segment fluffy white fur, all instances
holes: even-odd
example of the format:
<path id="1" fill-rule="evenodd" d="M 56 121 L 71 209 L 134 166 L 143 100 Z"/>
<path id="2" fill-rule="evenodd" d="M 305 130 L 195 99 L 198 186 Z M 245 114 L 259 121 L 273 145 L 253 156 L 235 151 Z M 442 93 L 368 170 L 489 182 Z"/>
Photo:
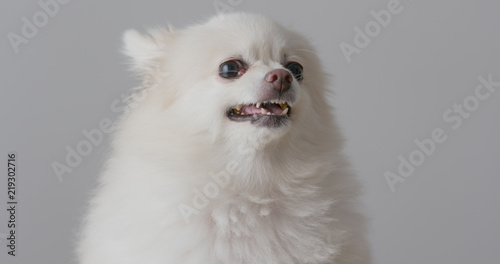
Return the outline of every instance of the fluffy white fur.
<path id="1" fill-rule="evenodd" d="M 364 219 L 358 208 L 359 185 L 342 154 L 342 139 L 336 126 L 331 107 L 327 103 L 327 90 L 325 76 L 317 55 L 304 37 L 262 16 L 236 13 L 216 17 L 203 24 L 180 30 L 155 29 L 146 37 L 134 31 L 126 31 L 124 51 L 131 59 L 133 69 L 148 87 L 132 98 L 127 112 L 120 122 L 112 144 L 113 150 L 99 181 L 99 185 L 90 203 L 78 245 L 78 259 L 81 264 L 269 264 L 309 263 L 364 264 L 370 263 Z M 248 122 L 232 122 L 226 115 L 227 109 L 236 104 L 257 102 L 265 74 L 274 69 L 284 69 L 283 60 L 299 61 L 304 66 L 303 81 L 293 80 L 292 89 L 296 95 L 288 124 L 277 128 L 258 127 Z M 231 57 L 241 58 L 251 66 L 241 78 L 231 81 L 221 79 L 218 73 L 220 63 Z"/>

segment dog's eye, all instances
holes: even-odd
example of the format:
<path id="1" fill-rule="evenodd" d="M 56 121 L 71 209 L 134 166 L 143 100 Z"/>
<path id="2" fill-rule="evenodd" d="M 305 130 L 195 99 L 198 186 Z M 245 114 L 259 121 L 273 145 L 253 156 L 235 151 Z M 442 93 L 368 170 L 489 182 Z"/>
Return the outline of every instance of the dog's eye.
<path id="1" fill-rule="evenodd" d="M 301 81 L 303 80 L 303 76 L 302 73 L 303 69 L 302 65 L 296 62 L 291 62 L 287 64 L 286 67 L 293 75 L 297 80 L 297 81 Z"/>
<path id="2" fill-rule="evenodd" d="M 244 67 L 242 62 L 238 60 L 232 60 L 222 63 L 219 67 L 219 74 L 222 78 L 229 79 L 237 78 L 241 76 L 245 73 L 245 67 Z"/>

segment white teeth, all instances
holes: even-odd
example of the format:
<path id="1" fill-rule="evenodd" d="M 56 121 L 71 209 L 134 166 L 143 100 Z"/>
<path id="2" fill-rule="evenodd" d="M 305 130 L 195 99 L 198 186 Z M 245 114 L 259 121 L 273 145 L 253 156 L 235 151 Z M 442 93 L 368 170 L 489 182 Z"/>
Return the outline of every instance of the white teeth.
<path id="1" fill-rule="evenodd" d="M 236 110 L 240 111 L 242 107 L 242 105 L 237 105 L 236 108 Z"/>
<path id="2" fill-rule="evenodd" d="M 258 103 L 256 103 L 256 107 L 259 108 L 261 104 L 260 102 Z"/>
<path id="3" fill-rule="evenodd" d="M 262 114 L 266 114 L 268 112 L 263 108 L 261 108 L 261 112 Z"/>
<path id="4" fill-rule="evenodd" d="M 267 115 L 271 115 L 271 113 L 269 112 L 267 112 Z"/>
<path id="5" fill-rule="evenodd" d="M 281 115 L 286 115 L 288 111 L 288 108 L 286 108 L 286 109 L 282 111 Z"/>

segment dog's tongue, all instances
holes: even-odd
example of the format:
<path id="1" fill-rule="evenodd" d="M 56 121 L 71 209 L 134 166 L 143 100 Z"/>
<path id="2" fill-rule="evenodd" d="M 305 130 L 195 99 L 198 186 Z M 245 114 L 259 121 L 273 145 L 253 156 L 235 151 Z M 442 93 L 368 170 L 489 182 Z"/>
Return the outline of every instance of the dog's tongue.
<path id="1" fill-rule="evenodd" d="M 261 108 L 265 109 L 268 112 L 270 112 L 278 115 L 282 113 L 282 111 L 283 111 L 279 105 L 275 104 L 271 104 L 267 105 L 261 105 L 260 108 L 257 108 L 256 105 L 244 105 L 240 111 L 240 112 L 246 114 L 244 115 L 262 114 L 262 112 Z"/>

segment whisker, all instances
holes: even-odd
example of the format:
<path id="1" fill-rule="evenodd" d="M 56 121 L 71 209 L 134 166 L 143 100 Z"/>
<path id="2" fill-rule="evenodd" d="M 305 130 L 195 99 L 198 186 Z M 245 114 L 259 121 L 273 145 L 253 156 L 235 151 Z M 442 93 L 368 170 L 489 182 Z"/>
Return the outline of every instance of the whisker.
<path id="1" fill-rule="evenodd" d="M 307 49 L 296 49 L 299 51 L 305 51 L 311 53 L 316 56 L 319 57 L 317 53 L 315 51 Z"/>

